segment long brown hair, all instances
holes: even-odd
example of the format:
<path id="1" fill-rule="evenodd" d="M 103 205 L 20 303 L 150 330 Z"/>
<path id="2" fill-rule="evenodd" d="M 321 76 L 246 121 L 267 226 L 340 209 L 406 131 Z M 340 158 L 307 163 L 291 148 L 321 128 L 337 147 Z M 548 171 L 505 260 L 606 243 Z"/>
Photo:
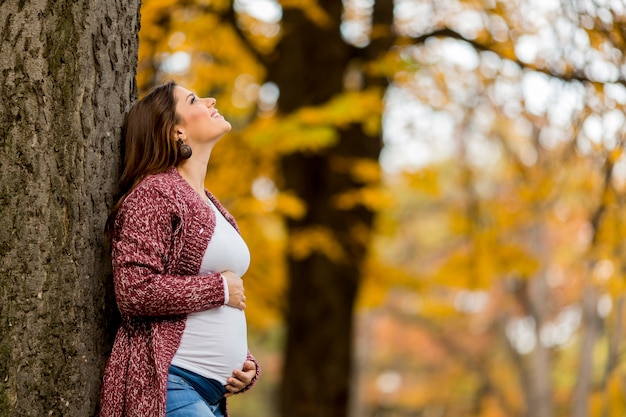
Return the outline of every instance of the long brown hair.
<path id="1" fill-rule="evenodd" d="M 162 172 L 175 165 L 178 157 L 178 151 L 174 129 L 179 120 L 176 110 L 176 103 L 174 95 L 175 82 L 170 81 L 154 88 L 147 94 L 133 105 L 126 117 L 122 131 L 122 146 L 123 170 L 118 183 L 118 200 L 108 217 L 105 227 L 105 234 L 111 238 L 116 215 L 125 198 L 142 179 L 148 175 Z"/>

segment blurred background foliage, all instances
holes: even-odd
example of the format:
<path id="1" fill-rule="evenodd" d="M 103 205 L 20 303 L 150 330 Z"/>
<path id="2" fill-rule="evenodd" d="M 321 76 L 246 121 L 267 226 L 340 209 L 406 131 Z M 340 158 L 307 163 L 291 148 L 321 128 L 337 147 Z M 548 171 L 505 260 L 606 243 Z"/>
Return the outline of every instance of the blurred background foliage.
<path id="1" fill-rule="evenodd" d="M 265 368 L 263 378 L 253 391 L 230 401 L 233 416 L 307 415 L 285 412 L 284 374 L 298 375 L 303 369 L 284 369 L 290 315 L 320 301 L 312 296 L 296 306 L 286 293 L 297 279 L 288 263 L 319 255 L 337 265 L 352 257 L 331 226 L 313 223 L 298 229 L 289 226 L 310 214 L 312 201 L 287 185 L 290 173 L 284 159 L 297 153 L 305 158 L 323 158 L 329 170 L 349 175 L 359 186 L 321 197 L 329 209 L 349 211 L 359 206 L 376 214 L 372 223 L 365 222 L 352 229 L 350 238 L 368 247 L 360 266 L 353 327 L 343 337 L 352 340 L 348 414 L 352 416 L 609 417 L 626 416 L 626 365 L 624 361 L 624 289 L 626 269 L 624 199 L 626 160 L 624 156 L 626 88 L 626 7 L 621 0 L 337 0 L 143 0 L 137 82 L 142 93 L 170 78 L 204 96 L 216 96 L 218 109 L 234 126 L 214 152 L 206 184 L 236 217 L 254 256 L 246 277 L 250 346 Z M 282 104 L 285 97 L 307 95 L 308 91 L 290 91 L 278 80 L 280 70 L 322 78 L 327 76 L 320 68 L 342 73 L 343 85 L 327 99 Z M 331 52 L 340 41 L 350 59 L 321 62 L 305 49 L 289 49 L 300 32 L 295 15 L 315 28 L 339 35 L 333 43 L 321 38 L 308 41 Z M 358 126 L 364 138 L 382 137 L 382 152 L 375 158 L 337 152 L 349 127 Z M 376 9 L 386 7 L 394 12 L 389 25 L 376 19 Z M 373 56 L 367 51 L 382 38 L 389 42 Z M 304 329 L 315 337 L 318 326 Z"/>

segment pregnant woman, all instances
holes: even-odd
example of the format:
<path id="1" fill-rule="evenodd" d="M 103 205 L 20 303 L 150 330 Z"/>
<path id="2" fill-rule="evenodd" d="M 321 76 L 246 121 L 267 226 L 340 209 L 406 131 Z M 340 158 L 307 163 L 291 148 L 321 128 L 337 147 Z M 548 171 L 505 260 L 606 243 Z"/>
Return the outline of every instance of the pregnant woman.
<path id="1" fill-rule="evenodd" d="M 107 221 L 106 230 L 112 245 L 113 274 L 117 304 L 122 318 L 104 374 L 100 408 L 100 417 L 218 417 L 227 416 L 226 397 L 249 389 L 256 381 L 260 373 L 259 365 L 248 351 L 243 276 L 249 266 L 250 254 L 233 218 L 203 185 L 212 148 L 232 127 L 218 112 L 214 98 L 200 98 L 185 88 L 170 82 L 155 88 L 131 108 L 124 126 L 124 169 L 119 182 L 120 196 Z"/>

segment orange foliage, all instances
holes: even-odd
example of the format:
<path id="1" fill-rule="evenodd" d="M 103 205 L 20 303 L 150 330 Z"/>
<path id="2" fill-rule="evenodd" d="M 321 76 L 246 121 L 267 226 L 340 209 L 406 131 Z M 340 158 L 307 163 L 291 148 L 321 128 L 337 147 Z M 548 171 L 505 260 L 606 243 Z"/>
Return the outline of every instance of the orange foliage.
<path id="1" fill-rule="evenodd" d="M 258 95 L 267 72 L 258 56 L 270 56 L 280 34 L 280 23 L 263 22 L 242 11 L 230 13 L 231 1 L 146 0 L 143 5 L 138 82 L 142 91 L 161 79 L 172 78 L 203 95 L 216 95 L 220 110 L 235 126 L 213 156 L 206 184 L 235 215 L 254 255 L 247 279 L 251 328 L 267 330 L 276 326 L 285 308 L 281 299 L 286 285 L 284 257 L 287 252 L 300 256 L 322 251 L 339 263 L 345 258 L 327 229 L 304 230 L 288 242 L 283 220 L 302 217 L 308 208 L 298 197 L 282 192 L 277 160 L 293 151 L 321 152 L 338 142 L 337 128 L 359 122 L 369 134 L 383 130 L 391 150 L 396 142 L 418 143 L 417 151 L 431 154 L 415 166 L 398 166 L 387 172 L 368 161 L 331 159 L 332 169 L 348 173 L 369 186 L 338 195 L 328 203 L 345 210 L 360 205 L 379 211 L 376 230 L 353 230 L 364 241 L 375 234 L 360 293 L 356 361 L 357 402 L 365 415 L 406 415 L 516 417 L 534 409 L 539 382 L 546 382 L 545 400 L 557 416 L 572 416 L 579 404 L 593 417 L 624 415 L 624 365 L 620 363 L 624 325 L 618 305 L 623 302 L 626 270 L 625 173 L 625 97 L 623 11 L 607 7 L 565 13 L 559 8 L 534 9 L 529 1 L 398 2 L 395 31 L 401 38 L 391 51 L 364 66 L 364 76 L 386 76 L 413 101 L 391 108 L 381 90 L 349 91 L 319 106 L 281 115 Z M 279 2 L 286 8 L 299 8 L 319 26 L 334 26 L 317 0 Z M 380 116 L 415 109 L 422 109 L 418 117 L 401 119 L 406 126 L 386 126 Z M 167 73 L 164 64 L 179 52 L 190 59 L 190 69 Z M 359 9 L 356 2 L 345 1 L 348 19 L 367 23 L 368 11 Z M 366 28 L 357 40 L 365 44 L 391 28 Z M 573 397 L 575 385 L 582 380 L 588 386 L 585 398 Z M 592 296 L 597 298 L 595 311 L 590 318 L 583 308 Z M 548 367 L 540 370 L 536 365 L 541 352 L 548 352 Z M 583 361 L 589 359 L 593 372 L 586 378 L 580 371 Z M 583 353 L 583 342 L 592 337 L 595 349 Z"/>

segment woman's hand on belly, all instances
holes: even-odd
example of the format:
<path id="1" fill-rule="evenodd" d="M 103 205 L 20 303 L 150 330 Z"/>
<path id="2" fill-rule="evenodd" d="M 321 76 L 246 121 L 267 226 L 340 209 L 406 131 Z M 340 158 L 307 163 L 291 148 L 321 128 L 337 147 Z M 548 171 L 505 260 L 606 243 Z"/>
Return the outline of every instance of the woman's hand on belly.
<path id="1" fill-rule="evenodd" d="M 243 310 L 246 308 L 244 291 L 243 282 L 241 278 L 237 275 L 231 271 L 226 271 L 221 273 L 221 274 L 226 280 L 228 286 L 229 296 L 229 301 L 226 305 L 233 307 Z"/>
<path id="2" fill-rule="evenodd" d="M 245 361 L 242 370 L 234 370 L 232 376 L 227 379 L 227 383 L 226 388 L 227 392 L 224 397 L 229 397 L 245 388 L 252 380 L 256 374 L 256 364 L 251 361 Z"/>

